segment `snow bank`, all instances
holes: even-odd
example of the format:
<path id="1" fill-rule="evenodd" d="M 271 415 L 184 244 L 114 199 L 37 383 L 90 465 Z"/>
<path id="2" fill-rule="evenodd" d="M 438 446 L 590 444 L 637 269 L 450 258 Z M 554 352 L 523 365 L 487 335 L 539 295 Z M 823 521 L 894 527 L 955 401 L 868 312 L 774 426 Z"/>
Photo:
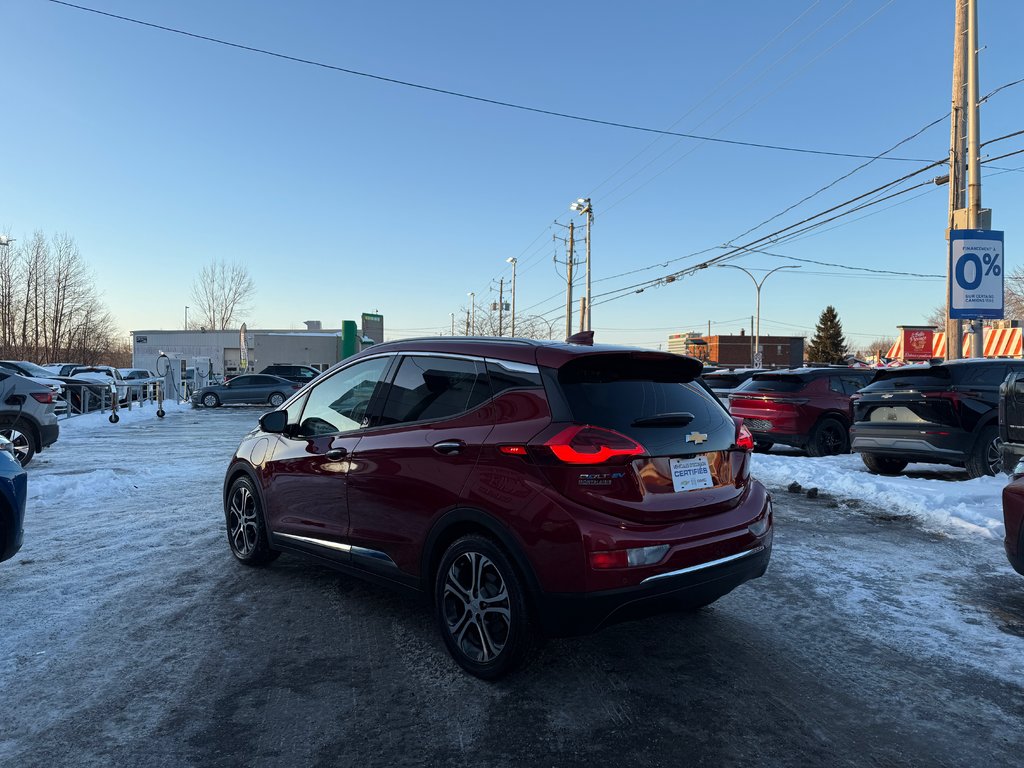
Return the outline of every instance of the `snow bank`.
<path id="1" fill-rule="evenodd" d="M 901 476 L 890 477 L 870 474 L 858 454 L 819 458 L 780 453 L 754 454 L 753 474 L 768 486 L 778 491 L 795 481 L 805 488 L 817 487 L 821 492 L 848 499 L 855 499 L 893 513 L 913 515 L 927 526 L 949 531 L 1002 539 L 1004 535 L 1000 494 L 1008 479 L 1004 476 L 969 479 L 963 470 L 938 465 L 910 464 Z"/>

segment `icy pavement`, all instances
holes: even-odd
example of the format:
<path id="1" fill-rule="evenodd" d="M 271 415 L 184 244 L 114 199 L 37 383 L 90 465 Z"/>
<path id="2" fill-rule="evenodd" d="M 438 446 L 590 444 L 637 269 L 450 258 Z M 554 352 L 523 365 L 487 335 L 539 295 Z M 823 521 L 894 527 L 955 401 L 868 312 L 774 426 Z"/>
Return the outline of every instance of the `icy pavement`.
<path id="1" fill-rule="evenodd" d="M 910 464 L 902 475 L 893 477 L 870 474 L 858 454 L 818 458 L 777 451 L 767 454 L 754 454 L 753 474 L 776 492 L 797 481 L 804 489 L 815 487 L 821 492 L 845 499 L 856 500 L 896 514 L 909 514 L 918 519 L 926 528 L 961 534 L 985 536 L 1002 540 L 1004 533 L 1000 492 L 1009 480 L 1005 475 L 968 479 L 964 470 L 940 465 Z"/>

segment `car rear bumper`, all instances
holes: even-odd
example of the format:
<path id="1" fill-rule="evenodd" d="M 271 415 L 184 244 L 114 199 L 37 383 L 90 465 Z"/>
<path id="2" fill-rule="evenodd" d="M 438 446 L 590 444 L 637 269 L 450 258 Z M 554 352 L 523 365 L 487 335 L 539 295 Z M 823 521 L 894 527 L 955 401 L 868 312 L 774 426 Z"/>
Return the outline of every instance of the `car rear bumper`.
<path id="1" fill-rule="evenodd" d="M 745 582 L 763 576 L 768 566 L 771 553 L 773 533 L 771 526 L 754 548 L 705 563 L 650 577 L 637 586 L 591 593 L 544 593 L 538 601 L 538 617 L 545 634 L 552 636 L 569 636 L 590 633 L 610 624 L 667 612 L 685 610 L 705 605 L 723 596 Z"/>
<path id="2" fill-rule="evenodd" d="M 50 425 L 42 425 L 39 427 L 40 435 L 40 447 L 43 448 L 50 446 L 58 440 L 59 434 L 59 424 L 55 423 Z"/>
<path id="3" fill-rule="evenodd" d="M 973 435 L 949 428 L 926 428 L 902 429 L 898 431 L 874 428 L 866 428 L 856 425 L 851 430 L 851 451 L 858 453 L 868 453 L 915 462 L 958 464 L 965 461 L 973 444 Z"/>

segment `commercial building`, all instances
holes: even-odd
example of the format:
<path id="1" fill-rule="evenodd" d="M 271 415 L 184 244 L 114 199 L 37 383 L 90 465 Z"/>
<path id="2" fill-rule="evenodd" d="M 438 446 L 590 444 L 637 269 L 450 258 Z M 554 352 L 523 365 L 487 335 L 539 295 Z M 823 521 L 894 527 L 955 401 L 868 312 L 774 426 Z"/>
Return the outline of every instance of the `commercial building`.
<path id="1" fill-rule="evenodd" d="M 726 335 L 704 336 L 698 333 L 671 334 L 668 338 L 668 352 L 693 356 L 711 364 L 729 366 L 751 366 L 754 353 L 754 338 L 742 331 L 737 335 Z M 798 367 L 804 364 L 804 337 L 766 336 L 762 335 L 759 339 L 763 358 L 762 363 L 763 367 Z"/>
<path id="2" fill-rule="evenodd" d="M 246 329 L 245 336 L 247 366 L 243 369 L 241 362 L 241 329 L 213 330 L 133 330 L 133 367 L 158 371 L 157 360 L 161 355 L 184 360 L 188 366 L 209 362 L 214 377 L 232 376 L 248 371 L 258 371 L 271 364 L 299 364 L 324 369 L 370 344 L 383 342 L 383 316 L 363 314 L 362 329 L 358 328 L 355 321 L 344 321 L 339 329 L 323 329 L 321 321 L 305 321 L 306 330 L 284 329 Z"/>

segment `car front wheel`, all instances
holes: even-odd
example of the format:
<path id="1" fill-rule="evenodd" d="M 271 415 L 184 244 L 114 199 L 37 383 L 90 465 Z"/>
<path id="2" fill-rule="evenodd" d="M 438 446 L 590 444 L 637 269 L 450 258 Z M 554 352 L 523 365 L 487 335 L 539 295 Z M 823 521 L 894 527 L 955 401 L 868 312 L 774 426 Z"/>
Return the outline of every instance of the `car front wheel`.
<path id="1" fill-rule="evenodd" d="M 533 633 L 522 582 L 510 559 L 500 547 L 491 540 L 479 535 L 469 535 L 455 541 L 445 552 L 435 576 L 434 597 L 437 624 L 448 651 L 459 665 L 472 675 L 487 680 L 495 680 L 511 672 L 522 663 L 532 645 Z"/>
<path id="2" fill-rule="evenodd" d="M 228 543 L 233 554 L 242 563 L 255 566 L 267 564 L 277 558 L 281 552 L 270 548 L 265 520 L 259 497 L 255 490 L 251 480 L 247 477 L 240 477 L 232 485 L 228 495 L 225 510 Z"/>
<path id="3" fill-rule="evenodd" d="M 204 406 L 210 408 L 219 406 L 220 402 L 218 397 L 215 394 L 209 393 L 203 396 L 202 402 Z"/>

